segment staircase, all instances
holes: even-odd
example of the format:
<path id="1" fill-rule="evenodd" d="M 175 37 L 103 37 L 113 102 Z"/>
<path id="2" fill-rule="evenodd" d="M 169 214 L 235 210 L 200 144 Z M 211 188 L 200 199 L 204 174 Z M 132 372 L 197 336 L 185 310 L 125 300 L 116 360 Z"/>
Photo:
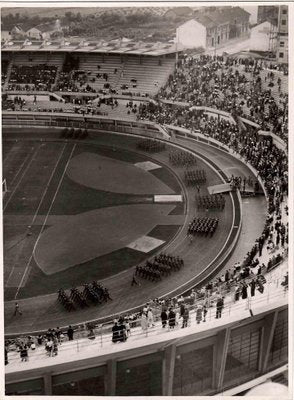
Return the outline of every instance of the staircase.
<path id="1" fill-rule="evenodd" d="M 49 96 L 51 96 L 57 100 L 57 101 L 65 103 L 65 101 L 60 95 L 55 93 L 56 92 L 49 92 Z"/>
<path id="2" fill-rule="evenodd" d="M 10 77 L 12 69 L 13 64 L 13 60 L 11 60 L 8 65 L 6 74 L 6 78 L 3 86 L 3 91 L 8 89 L 8 84 Z"/>
<path id="3" fill-rule="evenodd" d="M 53 88 L 54 90 L 56 86 L 60 76 L 60 74 L 62 70 L 65 58 L 65 54 L 63 57 L 63 59 L 61 63 L 58 63 L 55 79 L 53 86 Z"/>

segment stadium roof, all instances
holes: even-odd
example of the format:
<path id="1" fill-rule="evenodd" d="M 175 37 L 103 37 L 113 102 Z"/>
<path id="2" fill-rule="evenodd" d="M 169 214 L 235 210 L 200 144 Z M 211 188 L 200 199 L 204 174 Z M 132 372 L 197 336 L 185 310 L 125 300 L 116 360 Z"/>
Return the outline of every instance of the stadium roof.
<path id="1" fill-rule="evenodd" d="M 105 42 L 101 41 L 93 42 L 88 42 L 84 40 L 78 41 L 63 40 L 57 41 L 44 40 L 43 42 L 26 39 L 27 40 L 8 40 L 2 42 L 1 49 L 3 51 L 27 51 L 31 52 L 40 51 L 73 52 L 104 53 L 117 53 L 158 56 L 161 55 L 174 53 L 185 49 L 182 45 L 173 43 L 167 43 L 157 42 L 155 43 L 139 42 L 120 40 Z"/>

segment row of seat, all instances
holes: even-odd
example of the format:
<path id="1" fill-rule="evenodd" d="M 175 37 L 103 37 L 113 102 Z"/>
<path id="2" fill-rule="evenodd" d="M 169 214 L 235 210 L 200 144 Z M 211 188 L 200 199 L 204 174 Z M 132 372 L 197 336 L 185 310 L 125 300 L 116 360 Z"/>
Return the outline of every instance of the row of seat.
<path id="1" fill-rule="evenodd" d="M 108 75 L 107 83 L 119 93 L 126 90 L 130 92 L 154 95 L 166 82 L 169 76 L 173 71 L 175 64 L 175 58 L 166 58 L 159 60 L 159 57 L 143 57 L 141 62 L 138 55 L 129 55 L 123 58 L 118 54 L 107 55 L 97 54 L 82 54 L 77 57 L 79 57 L 79 70 L 85 71 L 87 78 L 85 85 L 89 84 L 96 92 L 105 88 L 105 80 L 101 78 L 97 78 L 97 73 Z M 52 65 L 56 67 L 58 72 L 60 72 L 65 58 L 64 54 L 46 52 L 42 53 L 15 53 L 12 57 L 12 66 L 31 66 L 43 64 Z"/>

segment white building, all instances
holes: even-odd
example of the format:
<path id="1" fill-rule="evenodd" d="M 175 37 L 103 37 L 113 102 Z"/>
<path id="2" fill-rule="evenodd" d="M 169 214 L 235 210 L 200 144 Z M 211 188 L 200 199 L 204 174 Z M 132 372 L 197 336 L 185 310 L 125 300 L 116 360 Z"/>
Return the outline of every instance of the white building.
<path id="1" fill-rule="evenodd" d="M 1 33 L 1 40 L 6 41 L 4 40 L 8 40 L 12 38 L 12 34 L 11 31 L 7 30 L 2 30 Z"/>
<path id="2" fill-rule="evenodd" d="M 26 34 L 29 38 L 34 39 L 40 40 L 49 39 L 54 35 L 60 34 L 58 35 L 62 37 L 62 28 L 60 22 L 61 21 L 57 19 L 54 23 L 48 23 L 40 24 L 26 31 Z"/>
<path id="3" fill-rule="evenodd" d="M 42 39 L 42 31 L 35 27 L 31 28 L 30 28 L 26 33 L 28 37 L 32 39 L 36 39 L 38 40 Z"/>
<path id="4" fill-rule="evenodd" d="M 274 51 L 276 47 L 277 27 L 273 25 L 270 22 L 266 21 L 256 26 L 251 29 L 251 33 L 249 49 L 254 51 Z"/>
<path id="5" fill-rule="evenodd" d="M 188 48 L 204 47 L 204 49 L 211 48 L 222 47 L 232 39 L 248 37 L 249 31 L 249 13 L 239 7 L 229 7 L 225 6 L 217 9 L 212 9 L 209 7 L 203 10 L 195 11 L 192 19 L 186 22 L 177 28 L 177 42 Z"/>
<path id="6" fill-rule="evenodd" d="M 182 44 L 184 47 L 191 48 L 201 47 L 206 48 L 206 39 L 207 41 L 206 35 L 207 31 L 205 26 L 193 19 L 183 24 L 177 28 L 176 35 L 176 42 Z"/>

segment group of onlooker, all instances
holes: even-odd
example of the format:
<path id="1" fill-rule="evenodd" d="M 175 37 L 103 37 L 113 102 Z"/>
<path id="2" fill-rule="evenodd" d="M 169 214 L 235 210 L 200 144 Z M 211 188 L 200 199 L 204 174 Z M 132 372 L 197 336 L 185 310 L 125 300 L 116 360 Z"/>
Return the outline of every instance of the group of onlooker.
<path id="1" fill-rule="evenodd" d="M 5 340 L 5 365 L 9 364 L 9 352 L 13 351 L 17 351 L 19 353 L 21 361 L 29 361 L 29 356 L 33 354 L 38 347 L 43 347 L 48 357 L 58 356 L 58 347 L 60 346 L 67 336 L 68 340 L 73 340 L 73 336 L 74 330 L 70 325 L 67 330 L 63 331 L 58 327 L 54 329 L 49 328 L 46 333 L 42 334 L 41 333 L 36 336 L 30 335 L 26 337 L 22 337 L 14 339 L 9 339 Z"/>
<path id="2" fill-rule="evenodd" d="M 29 90 L 46 91 L 50 91 L 55 81 L 57 71 L 57 67 L 52 65 L 42 64 L 34 65 L 13 65 L 12 68 L 8 84 L 8 90 Z"/>
<path id="3" fill-rule="evenodd" d="M 272 130 L 281 137 L 287 137 L 287 94 L 281 92 L 281 78 L 271 71 L 266 76 L 261 76 L 260 72 L 263 68 L 262 63 L 254 62 L 244 66 L 244 59 L 236 59 L 228 57 L 203 55 L 197 56 L 191 56 L 185 55 L 178 63 L 176 71 L 169 78 L 166 85 L 159 91 L 158 99 L 162 98 L 174 101 L 187 103 L 191 106 L 204 106 L 216 108 L 230 113 L 234 116 L 240 116 L 252 118 L 259 123 L 264 130 Z M 272 92 L 272 87 L 276 85 L 279 91 L 279 97 L 277 101 Z M 267 84 L 266 88 L 263 80 Z"/>

